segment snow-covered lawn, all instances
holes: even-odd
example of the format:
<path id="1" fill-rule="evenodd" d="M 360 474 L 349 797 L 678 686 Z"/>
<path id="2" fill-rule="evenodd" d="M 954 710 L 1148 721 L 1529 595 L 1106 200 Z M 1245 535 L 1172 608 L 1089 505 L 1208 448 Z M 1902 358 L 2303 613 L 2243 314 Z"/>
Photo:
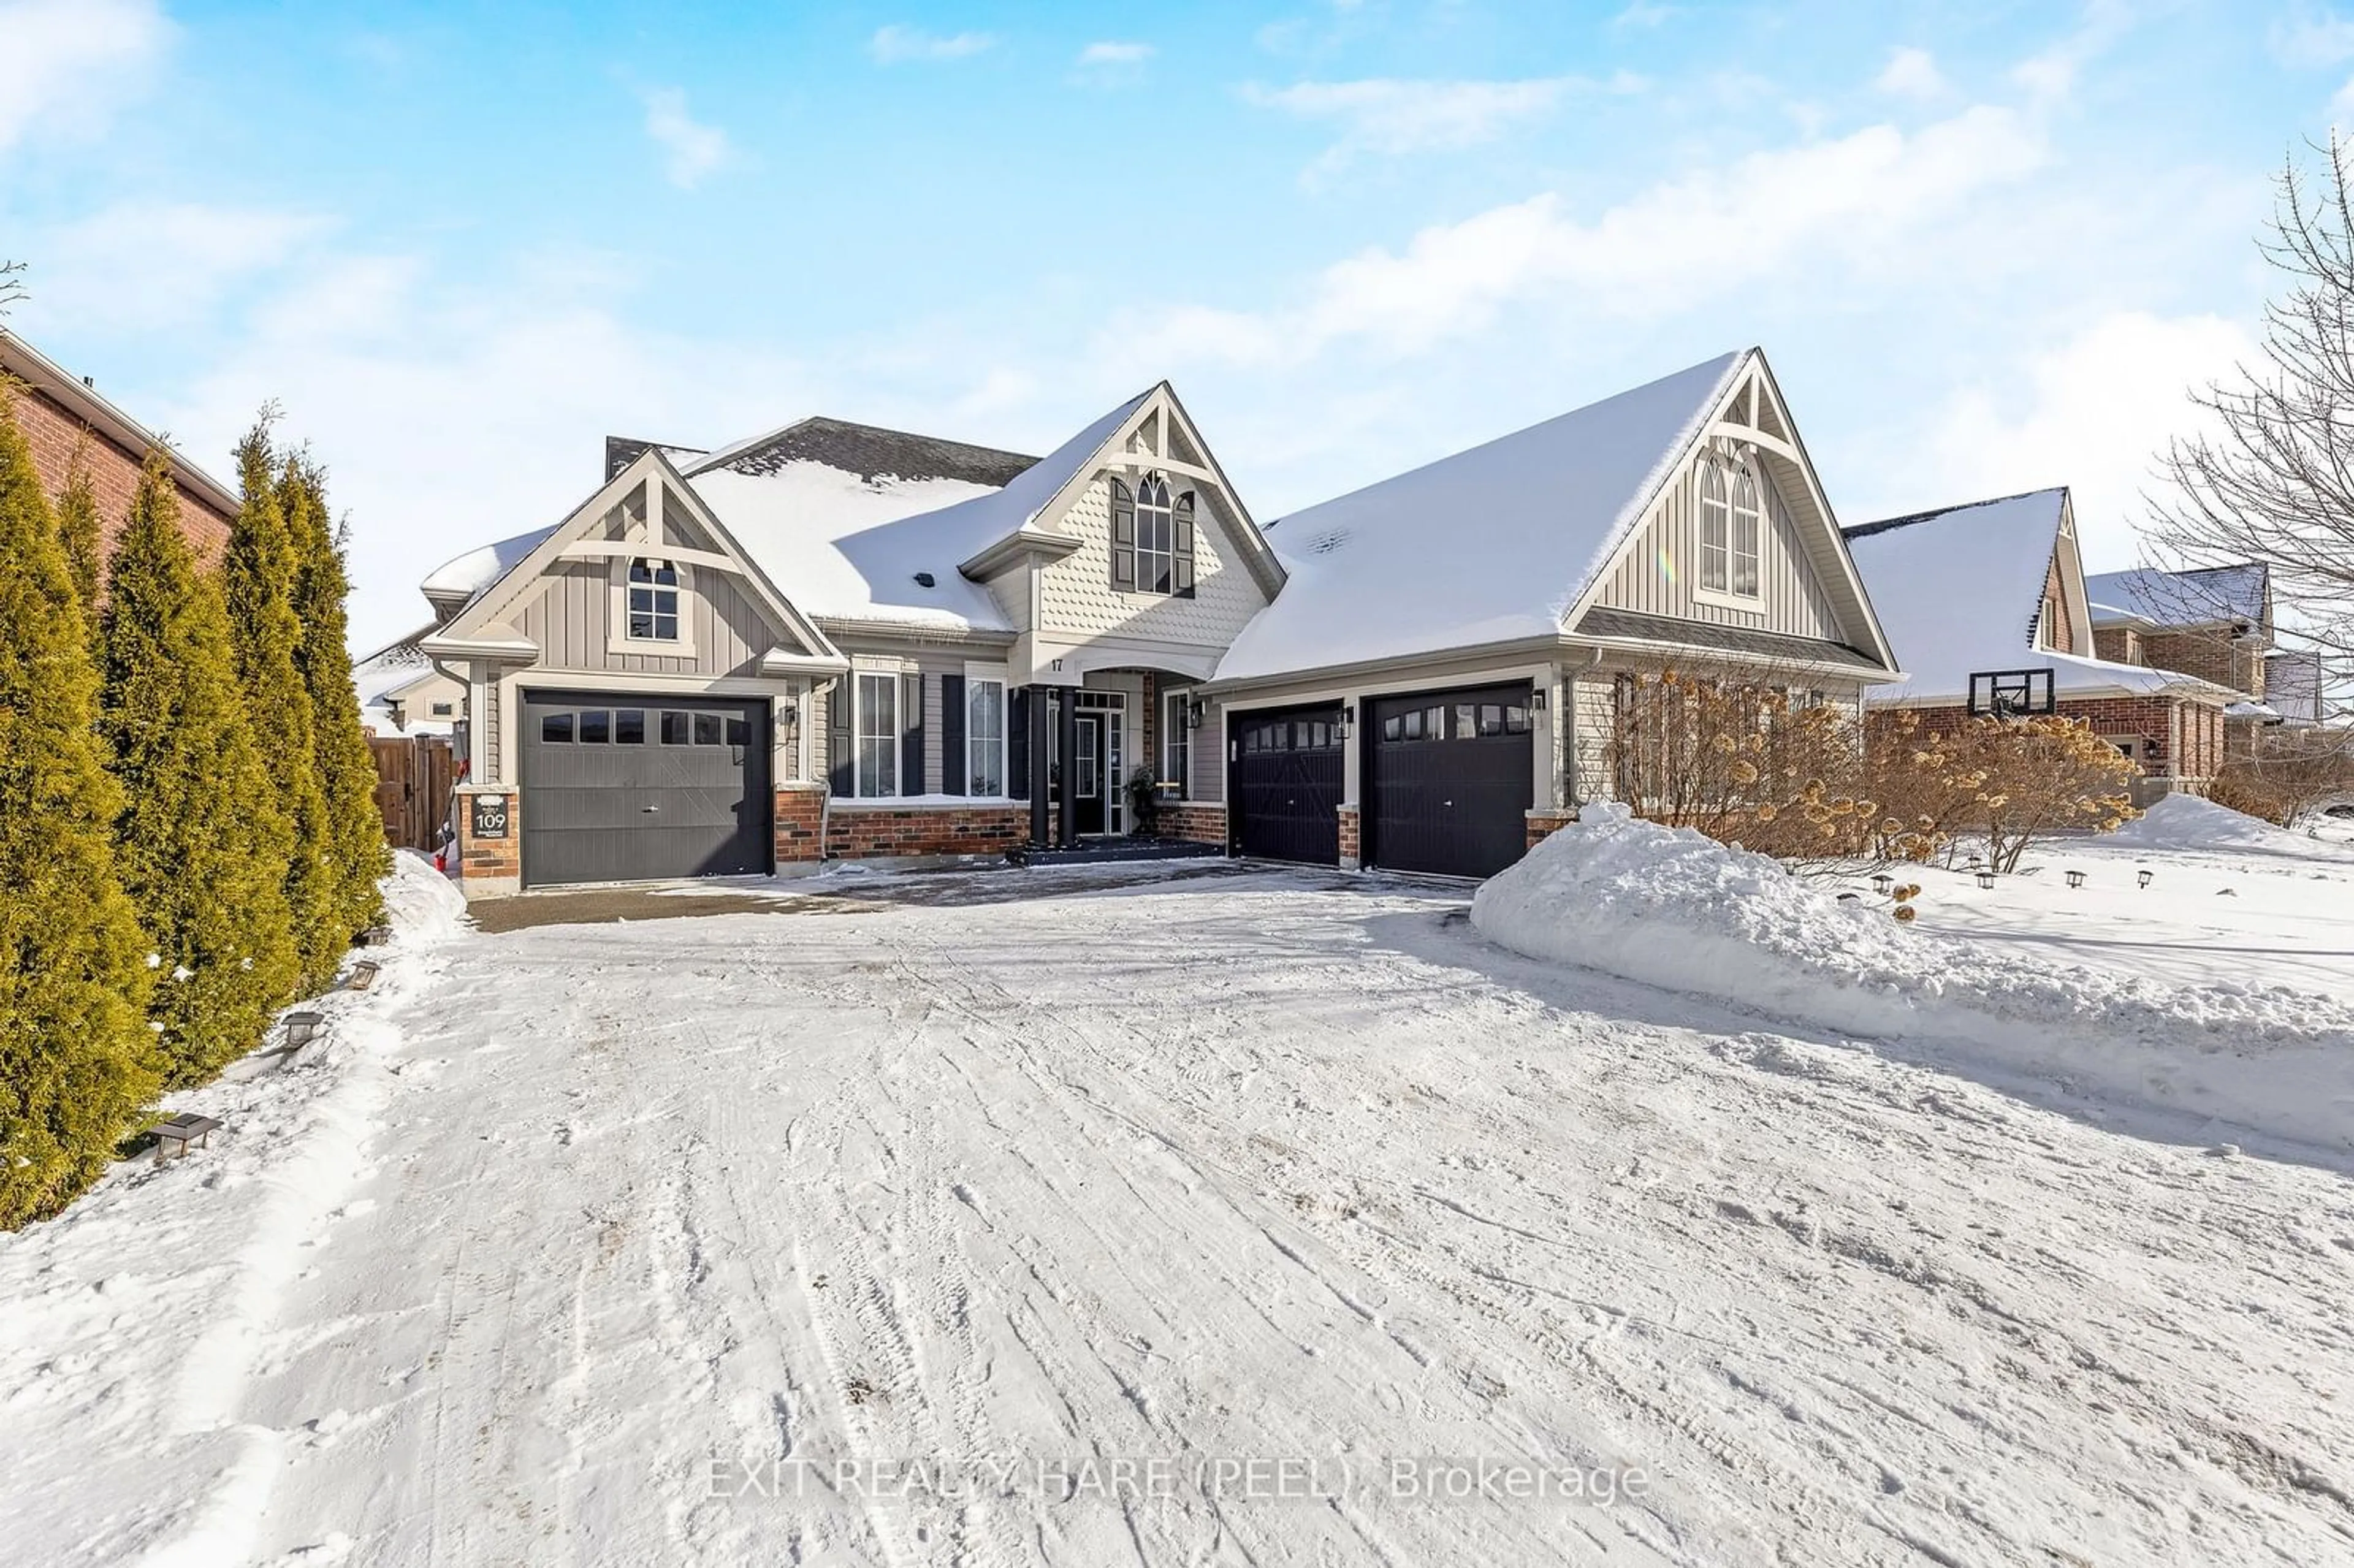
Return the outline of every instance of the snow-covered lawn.
<path id="1" fill-rule="evenodd" d="M 338 1000 L 334 1041 L 317 1061 L 196 1096 L 231 1128 L 182 1165 L 125 1167 L 62 1221 L 0 1240 L 0 1557 L 34 1563 L 2320 1563 L 2354 1552 L 2354 1198 L 2338 1155 L 2213 1156 L 2204 1124 L 2017 1079 L 1917 1066 L 1888 1052 L 1491 947 L 1446 892 L 1287 873 L 1123 881 L 1028 901 L 452 934 L 409 868 L 403 935 L 375 992 Z M 1535 1462 L 1588 1496 L 1432 1501 L 1396 1484 L 1484 1461 Z M 839 1459 L 941 1466 L 904 1496 L 905 1472 L 831 1471 Z"/>

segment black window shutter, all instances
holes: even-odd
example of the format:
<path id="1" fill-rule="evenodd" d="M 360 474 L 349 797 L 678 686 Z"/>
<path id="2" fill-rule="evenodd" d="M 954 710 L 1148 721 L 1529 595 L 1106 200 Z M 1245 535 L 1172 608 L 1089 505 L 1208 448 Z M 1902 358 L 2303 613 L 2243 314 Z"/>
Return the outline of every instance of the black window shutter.
<path id="1" fill-rule="evenodd" d="M 1027 799 L 1030 793 L 1028 777 L 1029 740 L 1029 693 L 1027 687 L 1015 687 L 1009 694 L 1007 705 L 1008 762 L 1006 789 L 1010 799 Z"/>
<path id="2" fill-rule="evenodd" d="M 910 796 L 927 793 L 925 779 L 924 676 L 919 673 L 902 677 L 903 726 L 900 794 Z"/>
<path id="3" fill-rule="evenodd" d="M 1136 587 L 1136 514 L 1133 495 L 1122 482 L 1114 479 L 1110 483 L 1112 526 L 1110 545 L 1111 568 L 1111 586 L 1118 591 L 1134 591 Z"/>
<path id="4" fill-rule="evenodd" d="M 855 794 L 854 764 L 854 736 L 853 731 L 851 689 L 856 676 L 846 673 L 834 683 L 827 699 L 827 720 L 829 787 L 833 796 L 848 798 Z"/>
<path id="5" fill-rule="evenodd" d="M 1195 493 L 1189 491 L 1178 497 L 1173 509 L 1173 591 L 1178 597 L 1195 598 Z"/>
<path id="6" fill-rule="evenodd" d="M 965 695 L 965 679 L 961 674 L 945 673 L 940 676 L 943 723 L 941 731 L 943 792 L 951 795 L 968 794 Z"/>

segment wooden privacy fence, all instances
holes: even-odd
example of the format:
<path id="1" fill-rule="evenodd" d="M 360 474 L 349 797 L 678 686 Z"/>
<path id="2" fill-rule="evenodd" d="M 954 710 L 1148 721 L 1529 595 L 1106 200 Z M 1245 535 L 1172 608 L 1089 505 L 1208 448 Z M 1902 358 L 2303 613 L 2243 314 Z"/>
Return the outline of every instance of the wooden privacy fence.
<path id="1" fill-rule="evenodd" d="M 454 763 L 451 740 L 440 736 L 370 736 L 378 779 L 376 796 L 389 845 L 429 852 L 437 848 L 454 779 Z"/>

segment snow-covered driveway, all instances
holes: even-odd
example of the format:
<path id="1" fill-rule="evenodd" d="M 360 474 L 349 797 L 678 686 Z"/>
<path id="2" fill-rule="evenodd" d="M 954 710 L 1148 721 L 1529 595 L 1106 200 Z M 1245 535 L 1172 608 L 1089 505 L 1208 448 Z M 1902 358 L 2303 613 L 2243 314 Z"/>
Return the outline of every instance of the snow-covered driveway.
<path id="1" fill-rule="evenodd" d="M 2354 1557 L 2354 1187 L 2323 1165 L 2210 1155 L 2194 1131 L 2056 1107 L 1635 986 L 1526 963 L 1481 943 L 1447 894 L 1266 872 L 1107 886 L 1031 901 L 557 927 L 453 939 L 385 1021 L 349 1188 L 323 1195 L 298 1261 L 262 1299 L 226 1291 L 255 1345 L 210 1430 L 156 1439 L 135 1489 L 48 1528 L 10 1506 L 47 1562 L 109 1560 L 204 1525 L 258 1562 L 1005 1563 L 2313 1563 Z M 1394 1460 L 1539 1462 L 1640 1496 L 1448 1500 L 1397 1495 Z M 7 1489 L 26 1500 L 69 1473 L 111 1487 L 68 1402 L 11 1401 Z M 62 1226 L 43 1245 L 58 1291 L 79 1261 Z M 937 1473 L 831 1469 L 843 1458 L 937 1464 Z M 21 1245 L 0 1277 L 29 1290 Z"/>

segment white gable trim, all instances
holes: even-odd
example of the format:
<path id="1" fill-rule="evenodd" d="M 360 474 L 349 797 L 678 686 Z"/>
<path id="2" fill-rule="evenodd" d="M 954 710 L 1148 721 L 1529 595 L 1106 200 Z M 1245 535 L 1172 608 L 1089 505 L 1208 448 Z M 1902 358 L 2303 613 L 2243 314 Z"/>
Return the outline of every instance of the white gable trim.
<path id="1" fill-rule="evenodd" d="M 1166 381 L 1159 383 L 1129 416 L 1034 514 L 1030 523 L 1065 518 L 1097 479 L 1106 475 L 1123 476 L 1150 471 L 1182 476 L 1216 488 L 1238 524 L 1241 559 L 1268 599 L 1279 593 L 1286 579 L 1284 570 L 1254 519 Z M 1130 451 L 1127 445 L 1150 421 L 1174 420 L 1193 448 L 1204 457 L 1206 466 L 1169 460 L 1166 423 L 1154 424 L 1153 451 Z"/>
<path id="2" fill-rule="evenodd" d="M 1573 630 L 1605 591 L 1624 559 L 1644 535 L 1643 523 L 1653 515 L 1665 493 L 1714 440 L 1725 440 L 1760 455 L 1762 476 L 1775 485 L 1806 546 L 1805 558 L 1819 575 L 1847 589 L 1862 623 L 1863 648 L 1891 672 L 1899 666 L 1814 470 L 1761 351 L 1754 347 L 1744 352 L 1728 371 L 1712 408 L 1688 431 L 1678 448 L 1666 454 L 1645 493 L 1622 521 L 1617 537 L 1562 617 L 1564 630 Z M 1767 432 L 1759 415 L 1770 409 L 1788 439 Z"/>
<path id="3" fill-rule="evenodd" d="M 838 660 L 840 652 L 821 629 L 794 607 L 658 448 L 651 448 L 618 473 L 452 620 L 432 641 L 452 647 L 469 641 L 482 629 L 505 618 L 554 565 L 565 558 L 591 558 L 659 551 L 665 556 L 737 576 L 748 583 L 757 602 L 801 645 L 799 652 L 822 660 Z M 642 538 L 622 541 L 590 540 L 588 532 L 642 482 L 648 485 L 648 506 Z M 665 487 L 719 548 L 710 551 L 669 546 L 662 510 Z"/>

